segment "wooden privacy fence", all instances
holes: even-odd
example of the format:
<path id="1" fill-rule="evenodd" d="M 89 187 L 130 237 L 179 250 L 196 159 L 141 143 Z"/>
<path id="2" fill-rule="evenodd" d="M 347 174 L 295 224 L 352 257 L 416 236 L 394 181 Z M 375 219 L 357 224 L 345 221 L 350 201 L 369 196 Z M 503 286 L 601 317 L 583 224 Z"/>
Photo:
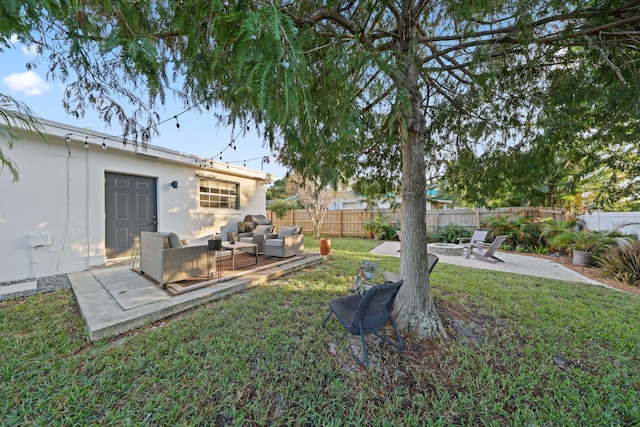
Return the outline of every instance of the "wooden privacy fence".
<path id="1" fill-rule="evenodd" d="M 507 217 L 513 220 L 520 218 L 534 219 L 539 218 L 552 218 L 556 220 L 566 220 L 565 211 L 557 208 L 535 207 L 509 207 L 511 208 L 483 209 L 472 210 L 463 209 L 427 210 L 426 225 L 428 231 L 436 231 L 441 227 L 451 224 L 466 227 L 470 229 L 480 228 L 484 226 L 490 217 Z M 341 237 L 365 237 L 369 234 L 364 229 L 364 224 L 376 217 L 379 213 L 390 222 L 400 225 L 402 216 L 401 211 L 394 212 L 388 208 L 373 211 L 363 210 L 344 210 L 328 211 L 325 216 L 320 235 L 328 237 L 332 236 Z M 272 212 L 267 210 L 266 216 L 277 226 L 303 226 L 305 233 L 313 233 L 314 227 L 309 215 L 306 210 L 289 210 L 281 220 Z"/>

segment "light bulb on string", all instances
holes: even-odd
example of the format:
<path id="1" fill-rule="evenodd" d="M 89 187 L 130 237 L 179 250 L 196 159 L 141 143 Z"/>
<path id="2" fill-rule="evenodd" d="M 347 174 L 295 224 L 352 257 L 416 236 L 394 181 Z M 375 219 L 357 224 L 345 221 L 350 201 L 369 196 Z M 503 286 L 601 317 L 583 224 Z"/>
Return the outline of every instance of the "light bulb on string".
<path id="1" fill-rule="evenodd" d="M 103 138 L 102 149 L 103 150 L 107 150 L 107 146 L 105 140 L 105 138 Z"/>
<path id="2" fill-rule="evenodd" d="M 71 137 L 72 133 L 71 135 L 70 133 L 65 135 L 65 141 L 67 144 L 71 142 Z"/>
<path id="3" fill-rule="evenodd" d="M 176 127 L 179 131 L 180 127 L 180 126 L 177 116 L 174 116 L 174 117 L 176 120 Z"/>
<path id="4" fill-rule="evenodd" d="M 84 148 L 87 149 L 89 148 L 88 137 L 85 137 Z"/>

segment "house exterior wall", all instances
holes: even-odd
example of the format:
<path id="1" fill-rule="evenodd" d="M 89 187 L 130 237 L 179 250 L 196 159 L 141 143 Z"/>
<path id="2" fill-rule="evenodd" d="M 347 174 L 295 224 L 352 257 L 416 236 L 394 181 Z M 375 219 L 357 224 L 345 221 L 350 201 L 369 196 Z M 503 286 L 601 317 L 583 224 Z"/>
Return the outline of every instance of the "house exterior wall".
<path id="1" fill-rule="evenodd" d="M 20 181 L 13 183 L 6 169 L 0 176 L 0 233 L 3 243 L 0 247 L 0 282 L 19 280 L 80 271 L 105 263 L 105 172 L 111 172 L 157 178 L 157 193 L 158 231 L 172 231 L 188 241 L 202 239 L 220 231 L 220 227 L 232 217 L 266 213 L 266 184 L 276 178 L 264 172 L 221 164 L 214 164 L 204 168 L 198 166 L 196 157 L 152 146 L 144 150 L 131 143 L 125 145 L 109 140 L 107 150 L 101 150 L 104 135 L 48 121 L 43 121 L 47 143 L 37 134 L 22 133 L 22 139 L 9 150 L 5 141 L 0 140 L 4 154 L 16 164 L 20 173 Z M 240 209 L 208 209 L 199 207 L 199 176 L 239 183 Z M 170 187 L 171 181 L 178 181 L 178 189 Z M 91 147 L 84 149 L 86 135 Z M 65 135 L 70 133 L 70 142 L 65 144 Z"/>

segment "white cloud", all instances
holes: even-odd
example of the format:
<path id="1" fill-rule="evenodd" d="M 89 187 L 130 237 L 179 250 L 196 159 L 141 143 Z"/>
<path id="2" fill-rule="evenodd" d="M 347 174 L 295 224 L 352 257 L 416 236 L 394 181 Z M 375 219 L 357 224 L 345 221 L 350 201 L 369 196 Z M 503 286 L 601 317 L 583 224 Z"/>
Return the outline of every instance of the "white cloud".
<path id="1" fill-rule="evenodd" d="M 29 44 L 31 45 L 21 47 L 22 52 L 27 56 L 36 56 L 38 55 L 38 51 L 37 46 L 36 44 Z"/>
<path id="2" fill-rule="evenodd" d="M 28 96 L 37 96 L 41 95 L 45 92 L 51 90 L 51 85 L 49 84 L 38 75 L 32 71 L 29 71 L 21 73 L 14 73 L 2 79 L 4 84 L 14 91 L 21 92 Z"/>
<path id="3" fill-rule="evenodd" d="M 22 53 L 27 56 L 36 56 L 38 53 L 38 49 L 36 44 L 24 45 L 18 38 L 16 34 L 12 34 L 9 39 L 9 42 L 15 47 L 20 46 Z"/>

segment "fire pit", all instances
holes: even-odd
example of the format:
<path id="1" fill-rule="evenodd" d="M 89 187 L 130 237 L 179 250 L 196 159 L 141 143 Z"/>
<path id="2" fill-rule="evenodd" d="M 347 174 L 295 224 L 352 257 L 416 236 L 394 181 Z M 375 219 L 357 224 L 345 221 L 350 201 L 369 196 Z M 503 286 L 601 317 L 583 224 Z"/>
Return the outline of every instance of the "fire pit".
<path id="1" fill-rule="evenodd" d="M 428 246 L 428 252 L 438 255 L 459 256 L 463 255 L 464 247 L 456 244 L 450 243 L 429 243 Z"/>

